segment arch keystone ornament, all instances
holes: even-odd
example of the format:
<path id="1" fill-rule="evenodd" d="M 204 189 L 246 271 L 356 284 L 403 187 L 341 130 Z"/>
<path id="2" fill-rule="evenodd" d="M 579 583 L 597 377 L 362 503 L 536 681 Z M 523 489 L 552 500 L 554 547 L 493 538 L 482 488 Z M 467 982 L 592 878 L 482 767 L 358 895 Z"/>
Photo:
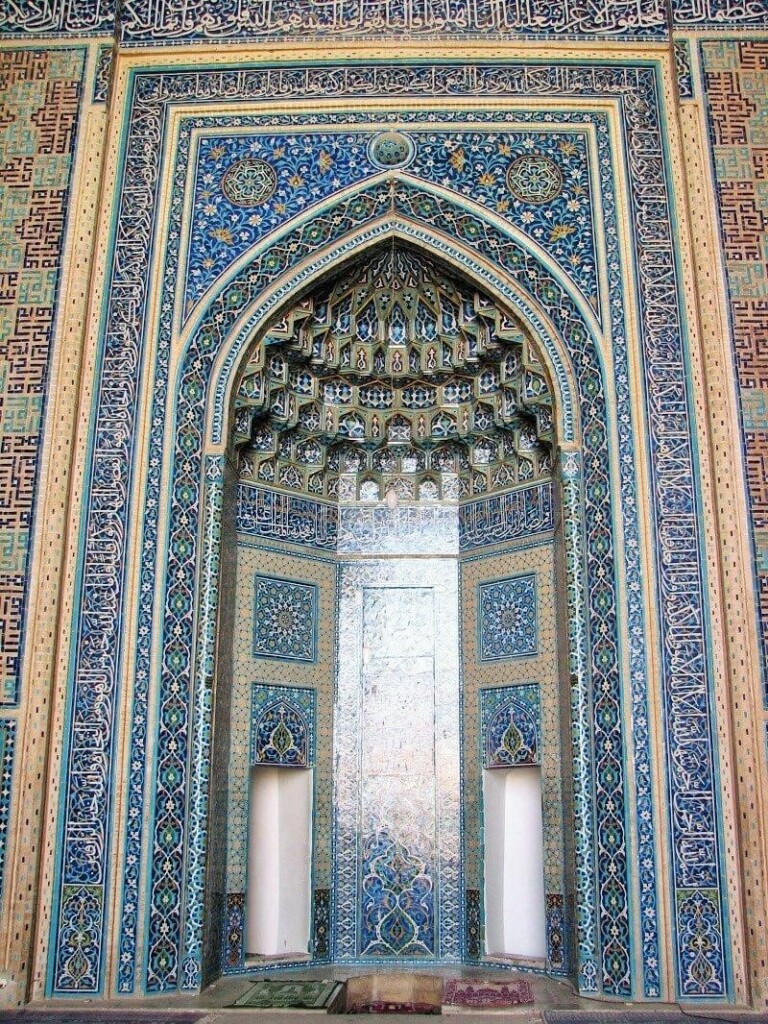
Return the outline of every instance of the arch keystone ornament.
<path id="1" fill-rule="evenodd" d="M 405 168 L 412 161 L 416 150 L 416 146 L 413 139 L 407 134 L 397 131 L 387 131 L 375 136 L 369 143 L 368 152 L 372 163 L 379 168 L 387 170 Z"/>

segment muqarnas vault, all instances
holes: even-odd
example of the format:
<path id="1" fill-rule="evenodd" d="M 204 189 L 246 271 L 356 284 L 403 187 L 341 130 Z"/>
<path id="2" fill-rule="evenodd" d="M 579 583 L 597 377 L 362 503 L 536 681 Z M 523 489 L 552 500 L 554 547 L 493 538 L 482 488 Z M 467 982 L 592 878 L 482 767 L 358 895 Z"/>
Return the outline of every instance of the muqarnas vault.
<path id="1" fill-rule="evenodd" d="M 687 1001 L 766 1006 L 768 753 L 766 447 L 768 13 L 762 0 L 583 4 L 319 2 L 119 5 L 78 0 L 0 14 L 2 523 L 0 877 L 3 1001 L 198 992 L 218 976 L 319 965 L 426 970 L 460 965 L 569 978 L 579 993 L 624 1001 Z"/>

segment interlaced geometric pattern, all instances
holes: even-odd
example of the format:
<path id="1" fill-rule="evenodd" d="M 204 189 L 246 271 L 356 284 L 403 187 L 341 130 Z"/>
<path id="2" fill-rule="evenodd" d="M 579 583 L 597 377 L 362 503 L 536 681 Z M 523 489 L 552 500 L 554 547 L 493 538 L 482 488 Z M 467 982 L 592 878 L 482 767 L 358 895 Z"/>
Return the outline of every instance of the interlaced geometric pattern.
<path id="1" fill-rule="evenodd" d="M 277 320 L 254 348 L 240 380 L 236 400 L 235 441 L 240 447 L 240 481 L 341 500 L 379 500 L 392 490 L 400 500 L 468 499 L 472 496 L 503 492 L 551 477 L 552 398 L 544 372 L 521 327 L 487 297 L 453 280 L 427 259 L 401 248 L 387 248 L 303 300 Z"/>
<path id="2" fill-rule="evenodd" d="M 254 633 L 254 656 L 312 662 L 316 660 L 317 605 L 317 586 L 293 581 L 257 576 L 255 582 Z"/>
<path id="3" fill-rule="evenodd" d="M 515 196 L 523 201 L 536 204 L 543 204 L 551 201 L 559 195 L 563 186 L 562 172 L 554 161 L 546 157 L 534 155 L 525 155 L 520 157 L 511 164 L 507 172 L 507 183 L 510 190 Z"/>
<path id="4" fill-rule="evenodd" d="M 536 598 L 536 575 L 527 575 L 484 583 L 479 586 L 479 606 L 480 658 L 483 662 L 535 654 L 537 649 Z"/>
<path id="5" fill-rule="evenodd" d="M 768 449 L 768 150 L 765 126 L 768 121 L 768 41 L 708 42 L 701 43 L 714 154 L 723 243 L 725 250 L 737 368 L 745 428 L 744 439 L 746 469 L 755 550 L 764 670 L 768 664 Z M 768 707 L 768 674 L 764 674 L 765 700 Z"/>
<path id="6" fill-rule="evenodd" d="M 256 158 L 249 158 L 238 161 L 230 167 L 222 180 L 222 190 L 228 199 L 236 205 L 244 207 L 255 207 L 267 201 L 274 193 L 277 183 L 277 173 L 267 161 Z"/>
<path id="7" fill-rule="evenodd" d="M 16 703 L 19 696 L 19 676 L 31 536 L 44 399 L 73 150 L 84 61 L 84 50 L 15 50 L 0 54 L 0 317 L 0 549 L 0 705 Z"/>

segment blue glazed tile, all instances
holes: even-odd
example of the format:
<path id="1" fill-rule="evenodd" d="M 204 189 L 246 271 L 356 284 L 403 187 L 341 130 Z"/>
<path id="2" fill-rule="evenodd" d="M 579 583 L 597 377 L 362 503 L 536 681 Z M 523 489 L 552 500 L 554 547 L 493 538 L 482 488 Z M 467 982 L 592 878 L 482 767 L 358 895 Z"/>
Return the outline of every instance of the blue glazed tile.
<path id="1" fill-rule="evenodd" d="M 250 760 L 252 765 L 273 765 L 299 767 L 313 767 L 315 759 L 315 717 L 316 695 L 314 689 L 254 683 L 251 689 L 251 721 Z"/>
<path id="2" fill-rule="evenodd" d="M 570 345 L 575 375 L 578 379 L 589 430 L 585 432 L 583 479 L 564 503 L 569 509 L 563 529 L 568 535 L 569 634 L 574 667 L 589 663 L 593 670 L 591 695 L 580 686 L 589 679 L 579 677 L 578 695 L 583 704 L 574 708 L 574 719 L 594 733 L 594 748 L 579 750 L 576 768 L 584 784 L 578 791 L 579 858 L 585 866 L 593 857 L 597 869 L 577 878 L 580 933 L 578 953 L 581 985 L 587 990 L 599 988 L 618 995 L 631 992 L 629 933 L 632 913 L 627 889 L 633 873 L 628 857 L 629 810 L 624 806 L 626 745 L 632 742 L 638 778 L 638 814 L 633 824 L 638 833 L 642 944 L 643 990 L 650 997 L 659 995 L 658 938 L 656 926 L 653 837 L 653 805 L 648 773 L 647 712 L 642 682 L 643 676 L 643 602 L 635 598 L 632 586 L 628 587 L 628 617 L 631 633 L 627 656 L 631 665 L 631 690 L 632 738 L 625 737 L 622 724 L 630 709 L 623 706 L 617 639 L 616 596 L 612 586 L 616 561 L 624 551 L 624 565 L 631 584 L 639 579 L 636 555 L 636 506 L 632 497 L 632 438 L 621 415 L 618 430 L 622 456 L 619 473 L 626 534 L 620 538 L 611 524 L 610 506 L 612 482 L 606 457 L 605 408 L 598 359 L 594 357 L 589 335 L 576 310 L 559 289 L 559 284 L 515 246 L 504 233 L 463 209 L 459 218 L 455 208 L 423 190 L 417 192 L 404 185 L 394 198 L 386 190 L 373 187 L 333 206 L 333 216 L 339 218 L 338 226 L 319 216 L 306 222 L 304 230 L 319 232 L 331 247 L 347 233 L 356 232 L 366 241 L 376 240 L 375 229 L 370 227 L 378 209 L 392 203 L 405 223 L 416 225 L 411 236 L 416 244 L 429 237 L 429 230 L 441 230 L 446 238 L 457 236 L 466 247 L 515 276 L 520 286 L 545 304 Z M 141 612 L 143 625 L 165 629 L 169 644 L 177 633 L 185 642 L 172 650 L 164 666 L 159 713 L 168 724 L 159 738 L 161 756 L 168 760 L 172 752 L 179 751 L 180 774 L 160 776 L 154 803 L 169 810 L 153 824 L 151 876 L 152 883 L 148 933 L 153 950 L 163 938 L 164 959 L 150 957 L 148 985 L 154 990 L 174 987 L 193 975 L 181 975 L 181 934 L 184 911 L 181 899 L 173 895 L 183 890 L 185 867 L 173 848 L 163 848 L 164 829 L 183 834 L 189 820 L 186 811 L 188 735 L 187 707 L 179 704 L 178 695 L 188 677 L 188 660 L 192 647 L 193 610 L 184 596 L 195 592 L 194 569 L 198 538 L 195 528 L 202 503 L 199 493 L 201 428 L 198 396 L 206 391 L 210 366 L 236 317 L 289 266 L 298 266 L 310 254 L 300 233 L 288 233 L 238 278 L 212 308 L 191 341 L 179 397 L 180 415 L 188 417 L 176 462 L 171 530 L 171 555 L 167 573 L 166 622 L 153 625 L 151 609 Z M 693 824 L 683 814 L 670 819 L 673 885 L 682 898 L 678 905 L 681 926 L 674 937 L 686 996 L 725 994 L 727 983 L 723 952 L 723 904 L 710 896 L 721 884 L 717 851 L 710 841 L 717 829 L 716 806 L 711 798 L 714 791 L 712 750 L 707 748 L 697 762 L 696 792 L 708 797 L 701 816 Z M 665 409 L 662 395 L 652 388 L 649 393 L 653 485 L 650 502 L 661 543 L 676 553 L 670 561 L 659 558 L 660 590 L 663 612 L 675 589 L 671 573 L 685 571 L 693 582 L 698 580 L 698 530 L 686 520 L 677 523 L 676 510 L 664 501 L 665 494 L 683 494 L 680 515 L 689 517 L 695 506 L 688 434 L 680 435 L 679 424 L 686 411 Z M 632 183 L 653 175 L 653 203 L 665 202 L 663 139 L 659 128 L 655 78 L 652 69 L 614 65 L 607 76 L 603 67 L 537 68 L 537 90 L 542 82 L 555 93 L 567 92 L 572 100 L 581 93 L 617 96 L 625 93 L 631 105 L 642 99 L 644 113 L 640 123 L 626 120 L 627 166 Z M 643 232 L 638 233 L 637 251 L 644 315 L 644 354 L 649 366 L 671 378 L 685 391 L 685 369 L 677 341 L 681 334 L 662 268 L 671 265 L 673 236 L 669 228 L 669 211 L 666 206 L 654 221 L 661 232 L 649 246 Z M 684 729 L 687 710 L 675 699 L 676 665 L 686 665 L 685 684 L 696 696 L 699 719 L 710 712 L 706 659 L 703 646 L 702 598 L 698 590 L 687 595 L 685 635 L 675 616 L 661 615 L 665 651 L 669 652 L 662 667 L 667 729 Z M 107 373 L 101 411 L 109 411 L 109 394 L 114 385 L 132 395 L 136 388 L 128 368 L 141 365 L 139 322 L 126 324 L 117 315 L 110 319 L 105 344 Z M 105 447 L 95 444 L 93 470 L 118 517 L 126 504 L 125 483 L 130 477 L 128 450 L 110 454 L 105 464 L 106 440 L 112 438 L 110 418 L 98 418 L 95 433 L 105 439 Z M 453 68 L 444 83 L 440 66 L 429 66 L 429 96 L 442 89 L 453 97 L 461 90 L 461 75 L 472 75 L 472 88 L 487 88 L 500 95 L 508 91 L 514 75 L 511 67 Z M 170 96 L 186 95 L 181 75 L 153 80 L 158 87 L 137 93 L 141 116 L 136 115 L 136 123 L 161 126 L 165 100 Z M 628 409 L 629 394 L 626 382 L 625 343 L 620 312 L 613 322 L 614 354 L 619 370 L 616 375 L 618 412 Z M 690 789 L 684 756 L 665 764 L 668 803 L 680 806 Z M 702 897 L 694 900 L 686 880 L 691 865 L 681 855 L 702 832 L 706 839 L 706 860 L 698 867 L 705 873 L 694 888 Z M 129 208 L 120 214 L 125 233 L 117 238 L 130 237 L 132 246 L 141 242 L 140 219 L 128 230 L 135 209 L 143 216 L 153 199 L 133 193 L 124 199 Z M 144 159 L 142 146 L 131 148 L 129 176 L 149 192 L 153 186 L 152 153 L 146 155 L 147 167 L 134 165 Z M 92 667 L 91 652 L 84 648 L 79 653 L 73 686 L 85 701 L 87 672 Z M 361 73 L 366 95 L 376 92 L 385 73 L 397 82 L 398 68 L 378 68 Z M 157 409 L 165 409 L 167 368 L 163 360 L 168 347 L 161 344 L 157 372 Z M 291 68 L 291 82 L 270 80 L 278 91 L 283 86 L 288 92 L 311 85 L 312 70 L 299 72 Z M 94 588 L 103 585 L 108 599 L 106 576 L 87 577 L 83 595 L 89 607 L 102 607 Z M 633 216 L 638 227 L 647 222 L 646 190 L 632 190 Z M 84 917 L 76 902 L 87 893 L 64 886 L 59 899 L 72 908 L 71 920 Z M 100 507 L 87 509 L 89 539 L 96 544 L 103 526 Z M 117 258 L 115 291 L 127 286 L 127 268 L 150 262 Z M 152 454 L 162 456 L 163 419 L 153 416 Z M 100 914 L 98 907 L 84 948 L 90 958 L 99 939 Z M 612 805 L 610 819 L 593 819 L 594 807 L 590 802 L 592 792 L 597 792 L 600 803 Z M 97 724 L 105 736 L 113 735 L 112 704 L 105 705 Z M 620 281 L 609 266 L 612 309 L 622 309 Z M 178 280 L 178 252 L 171 252 L 167 262 L 169 288 Z M 115 665 L 103 665 L 107 693 L 114 695 L 117 675 Z M 667 421 L 679 441 L 674 458 L 664 440 Z M 142 581 L 150 595 L 155 594 L 155 566 L 148 566 Z M 420 76 L 411 68 L 404 68 L 410 91 L 419 89 Z M 89 796 L 84 775 L 76 792 L 79 807 Z M 93 822 L 93 835 L 107 834 L 108 822 Z M 118 549 L 108 570 L 121 572 L 121 554 Z M 149 523 L 146 549 L 154 554 L 156 547 Z M 151 472 L 148 489 L 154 496 L 160 481 Z M 188 90 L 198 89 L 203 76 L 198 72 Z M 333 258 L 350 253 L 340 241 Z M 244 86 L 243 99 L 259 74 L 254 74 Z M 184 169 L 180 160 L 178 184 L 183 193 Z M 691 955 L 698 949 L 707 962 L 691 961 Z M 318 79 L 306 94 L 314 95 L 323 82 Z M 134 752 L 145 742 L 137 729 Z M 593 720 L 587 721 L 592 695 L 595 699 Z M 206 78 L 206 97 L 217 94 Z M 357 87 L 351 79 L 344 79 L 351 95 Z M 687 544 L 684 550 L 674 538 L 685 536 Z M 521 68 L 518 82 L 526 82 L 526 68 Z M 93 977 L 84 978 L 83 990 L 87 992 Z M 194 843 L 205 838 L 196 826 Z M 129 402 L 125 416 L 134 416 L 134 406 Z M 141 651 L 138 660 L 142 671 L 147 667 Z M 609 205 L 611 189 L 607 188 L 603 199 Z M 199 908 L 196 904 L 189 911 L 193 919 Z M 296 271 L 295 282 L 301 284 L 300 271 Z M 111 747 L 105 752 L 105 764 L 111 755 Z M 607 885 L 611 878 L 619 879 L 615 885 Z M 649 145 L 654 159 L 648 161 Z M 583 601 L 590 602 L 584 614 Z M 693 652 L 682 659 L 682 651 Z M 583 543 L 579 530 L 588 538 Z M 698 939 L 708 937 L 705 946 Z M 130 351 L 130 362 L 123 357 Z M 591 886 L 594 896 L 585 891 Z"/>
<path id="3" fill-rule="evenodd" d="M 481 690 L 481 737 L 483 765 L 487 769 L 540 764 L 541 754 L 540 692 L 538 684 L 525 684 Z"/>
<path id="4" fill-rule="evenodd" d="M 305 662 L 315 662 L 317 657 L 317 589 L 315 585 L 257 575 L 254 582 L 254 621 L 253 652 L 255 656 Z"/>
<path id="5" fill-rule="evenodd" d="M 3 890 L 5 861 L 10 815 L 13 772 L 16 723 L 14 719 L 0 719 L 0 901 L 2 900 Z"/>
<path id="6" fill-rule="evenodd" d="M 537 650 L 537 624 L 536 579 L 534 574 L 479 584 L 478 606 L 479 654 L 481 662 L 534 655 Z"/>

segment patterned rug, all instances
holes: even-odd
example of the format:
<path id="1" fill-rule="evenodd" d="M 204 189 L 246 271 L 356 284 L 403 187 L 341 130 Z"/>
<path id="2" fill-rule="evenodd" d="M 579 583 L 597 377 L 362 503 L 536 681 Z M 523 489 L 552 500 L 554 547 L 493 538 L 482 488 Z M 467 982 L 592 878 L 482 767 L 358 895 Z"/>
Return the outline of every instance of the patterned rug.
<path id="1" fill-rule="evenodd" d="M 331 1006 L 340 994 L 343 987 L 340 983 L 333 981 L 279 981 L 261 980 L 256 983 L 231 1006 L 238 1008 L 279 1009 L 325 1009 Z"/>
<path id="2" fill-rule="evenodd" d="M 388 1014 L 407 1015 L 411 1014 L 418 1015 L 440 1015 L 441 1008 L 430 1003 L 412 1002 L 391 1002 L 380 1000 L 356 1004 L 347 1010 L 347 1014 Z"/>
<path id="3" fill-rule="evenodd" d="M 516 979 L 511 981 L 499 982 L 476 978 L 477 979 L 451 979 L 445 982 L 443 989 L 443 1006 L 458 1006 L 484 1009 L 499 1008 L 533 1004 L 533 989 L 526 979 Z"/>

